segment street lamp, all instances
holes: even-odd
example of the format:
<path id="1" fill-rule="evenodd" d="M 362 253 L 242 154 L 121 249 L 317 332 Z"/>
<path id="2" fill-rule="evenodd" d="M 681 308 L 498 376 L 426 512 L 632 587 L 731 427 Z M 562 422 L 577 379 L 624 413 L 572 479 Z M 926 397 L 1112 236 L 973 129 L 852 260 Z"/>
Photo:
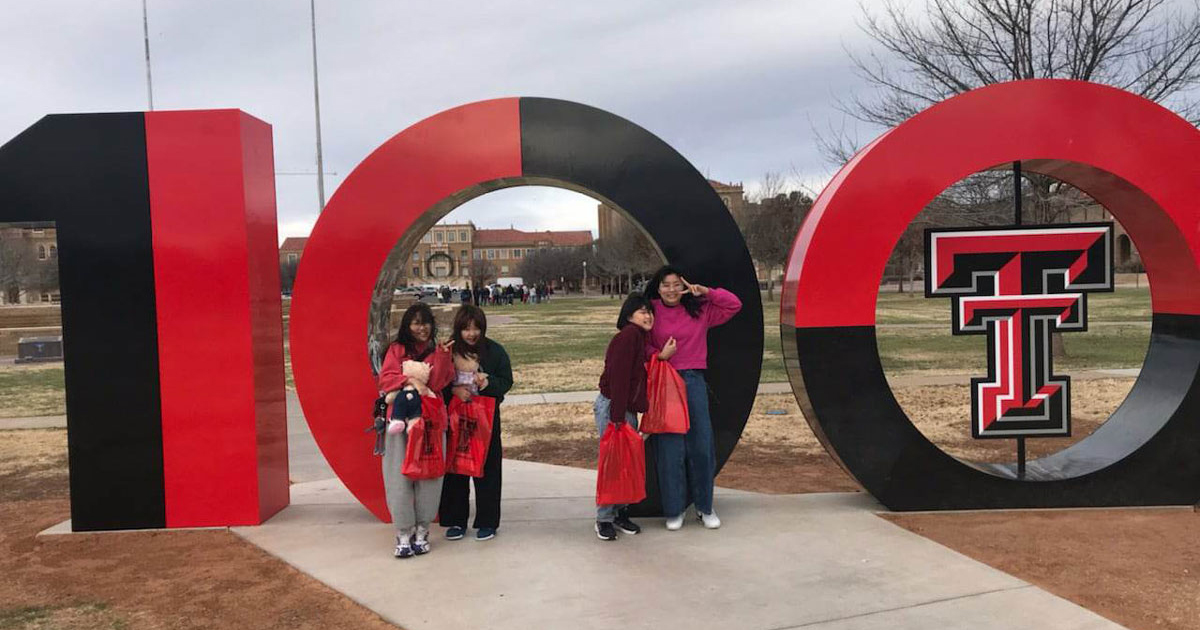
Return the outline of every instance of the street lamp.
<path id="1" fill-rule="evenodd" d="M 583 269 L 583 276 L 582 291 L 584 296 L 586 296 L 587 284 L 587 261 L 582 261 Z"/>

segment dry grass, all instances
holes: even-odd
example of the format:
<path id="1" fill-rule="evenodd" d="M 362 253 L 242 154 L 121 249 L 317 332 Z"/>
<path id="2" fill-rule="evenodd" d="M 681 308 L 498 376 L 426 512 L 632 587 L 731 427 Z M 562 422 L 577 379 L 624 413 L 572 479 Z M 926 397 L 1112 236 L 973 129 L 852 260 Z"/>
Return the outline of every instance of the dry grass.
<path id="1" fill-rule="evenodd" d="M 900 387 L 894 390 L 898 401 L 917 427 L 933 442 L 952 455 L 961 459 L 988 462 L 1010 462 L 1015 458 L 1015 443 L 1011 440 L 974 440 L 970 433 L 970 389 L 968 385 Z M 1069 438 L 1044 438 L 1027 440 L 1028 455 L 1031 459 L 1055 452 L 1086 437 L 1108 417 L 1122 402 L 1133 385 L 1134 378 L 1072 380 L 1072 397 L 1073 435 Z"/>
<path id="2" fill-rule="evenodd" d="M 588 391 L 597 389 L 600 376 L 603 370 L 603 358 L 598 358 L 583 359 L 525 364 L 513 363 L 514 386 L 510 393 L 516 394 L 549 392 Z"/>

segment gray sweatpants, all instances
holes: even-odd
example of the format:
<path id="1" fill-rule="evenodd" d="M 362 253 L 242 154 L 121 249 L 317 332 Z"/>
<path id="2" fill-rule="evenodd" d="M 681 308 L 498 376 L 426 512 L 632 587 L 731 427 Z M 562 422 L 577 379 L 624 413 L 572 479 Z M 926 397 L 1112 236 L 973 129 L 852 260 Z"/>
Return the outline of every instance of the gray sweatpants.
<path id="1" fill-rule="evenodd" d="M 443 477 L 423 480 L 412 480 L 401 473 L 407 446 L 407 434 L 403 432 L 385 435 L 385 450 L 382 460 L 382 468 L 387 506 L 392 517 L 397 536 L 413 534 L 415 526 L 427 531 L 439 507 Z M 442 436 L 444 448 L 445 432 Z"/>

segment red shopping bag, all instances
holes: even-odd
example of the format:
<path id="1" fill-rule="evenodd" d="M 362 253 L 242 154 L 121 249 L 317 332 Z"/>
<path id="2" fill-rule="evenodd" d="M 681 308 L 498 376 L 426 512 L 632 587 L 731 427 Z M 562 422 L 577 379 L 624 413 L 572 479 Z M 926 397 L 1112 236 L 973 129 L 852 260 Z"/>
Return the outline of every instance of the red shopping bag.
<path id="1" fill-rule="evenodd" d="M 653 355 L 647 369 L 648 376 L 647 393 L 649 407 L 640 420 L 639 429 L 645 434 L 664 433 L 675 433 L 686 434 L 689 428 L 689 420 L 686 387 L 681 376 L 668 362 L 660 360 Z"/>
<path id="2" fill-rule="evenodd" d="M 638 503 L 645 498 L 645 457 L 642 439 L 627 421 L 615 424 L 609 423 L 600 441 L 599 451 L 596 501 L 597 505 L 614 505 Z"/>
<path id="3" fill-rule="evenodd" d="M 401 472 L 412 480 L 431 479 L 443 476 L 446 470 L 445 451 L 443 444 L 443 435 L 446 423 L 446 410 L 440 399 L 432 397 L 422 397 L 422 418 L 410 421 L 415 423 L 408 434 L 406 453 Z"/>
<path id="4" fill-rule="evenodd" d="M 474 477 L 482 477 L 492 434 L 495 409 L 495 399 L 487 396 L 474 396 L 470 402 L 464 402 L 456 397 L 452 397 L 448 408 L 449 424 L 449 434 L 446 472 Z"/>

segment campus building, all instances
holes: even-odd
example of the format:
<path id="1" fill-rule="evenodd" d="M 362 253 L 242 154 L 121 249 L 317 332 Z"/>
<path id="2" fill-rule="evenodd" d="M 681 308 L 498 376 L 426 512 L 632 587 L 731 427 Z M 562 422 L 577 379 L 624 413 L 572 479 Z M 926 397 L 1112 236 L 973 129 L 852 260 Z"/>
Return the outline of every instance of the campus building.
<path id="1" fill-rule="evenodd" d="M 59 304 L 61 300 L 57 274 L 58 254 L 56 228 L 51 224 L 29 223 L 8 223 L 0 228 L 0 278 L 4 286 L 0 288 L 0 304 Z"/>
<path id="2" fill-rule="evenodd" d="M 492 265 L 492 278 L 519 275 L 518 268 L 524 257 L 536 250 L 551 248 L 586 247 L 592 243 L 593 237 L 591 230 L 555 231 L 526 231 L 514 229 L 479 229 L 471 222 L 448 224 L 437 224 L 425 234 L 411 253 L 406 257 L 398 285 L 434 284 L 465 288 L 470 280 L 473 264 L 477 261 L 486 261 Z M 288 237 L 280 247 L 280 266 L 299 264 L 308 237 Z"/>

